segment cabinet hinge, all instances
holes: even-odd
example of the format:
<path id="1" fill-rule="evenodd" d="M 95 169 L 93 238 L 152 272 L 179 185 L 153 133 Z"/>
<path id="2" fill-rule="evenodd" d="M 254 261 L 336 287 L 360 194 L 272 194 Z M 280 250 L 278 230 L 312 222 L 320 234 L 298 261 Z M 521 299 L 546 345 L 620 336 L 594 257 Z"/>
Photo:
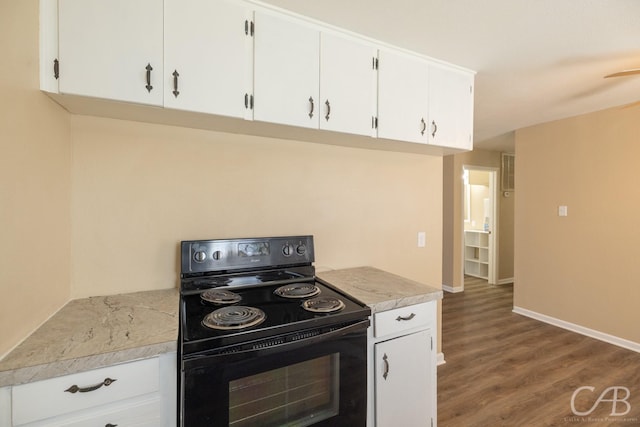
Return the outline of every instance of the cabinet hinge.
<path id="1" fill-rule="evenodd" d="M 378 68 L 378 58 L 373 57 L 372 60 L 372 69 L 377 70 Z"/>
<path id="2" fill-rule="evenodd" d="M 54 73 L 54 78 L 57 79 L 59 78 L 59 61 L 56 57 L 56 59 L 54 59 L 53 69 Z"/>

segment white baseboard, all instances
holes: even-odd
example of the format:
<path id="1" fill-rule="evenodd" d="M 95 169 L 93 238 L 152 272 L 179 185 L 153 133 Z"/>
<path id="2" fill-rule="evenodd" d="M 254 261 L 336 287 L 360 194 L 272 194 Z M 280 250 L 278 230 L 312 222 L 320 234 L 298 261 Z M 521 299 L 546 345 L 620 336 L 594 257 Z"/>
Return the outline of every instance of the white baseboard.
<path id="1" fill-rule="evenodd" d="M 513 284 L 514 282 L 514 278 L 512 277 L 510 278 L 504 278 L 497 281 L 497 285 Z"/>
<path id="2" fill-rule="evenodd" d="M 457 287 L 453 287 L 446 285 L 442 285 L 442 289 L 447 292 L 452 293 L 457 293 L 465 291 L 463 286 Z"/>
<path id="3" fill-rule="evenodd" d="M 446 363 L 444 356 L 445 355 L 441 352 L 440 351 L 437 355 L 436 361 L 438 366 L 442 365 Z"/>
<path id="4" fill-rule="evenodd" d="M 621 347 L 627 349 L 640 353 L 640 343 L 638 343 L 615 336 L 588 328 L 549 316 L 525 309 L 514 305 L 513 312 L 531 318 L 583 335 Z"/>

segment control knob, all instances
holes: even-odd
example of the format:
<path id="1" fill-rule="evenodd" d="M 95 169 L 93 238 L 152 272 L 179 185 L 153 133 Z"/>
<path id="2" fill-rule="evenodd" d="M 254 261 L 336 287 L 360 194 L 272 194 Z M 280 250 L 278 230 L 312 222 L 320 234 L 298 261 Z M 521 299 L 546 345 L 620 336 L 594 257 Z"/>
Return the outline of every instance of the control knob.
<path id="1" fill-rule="evenodd" d="M 292 244 L 287 243 L 283 246 L 282 251 L 283 255 L 287 257 L 288 257 L 292 255 L 294 251 L 294 248 Z"/>
<path id="2" fill-rule="evenodd" d="M 195 262 L 201 263 L 205 261 L 207 256 L 205 252 L 203 251 L 198 251 L 194 253 L 193 258 Z"/>
<path id="3" fill-rule="evenodd" d="M 303 255 L 306 253 L 307 249 L 305 245 L 303 244 L 301 244 L 297 246 L 296 250 L 297 254 L 302 256 Z"/>

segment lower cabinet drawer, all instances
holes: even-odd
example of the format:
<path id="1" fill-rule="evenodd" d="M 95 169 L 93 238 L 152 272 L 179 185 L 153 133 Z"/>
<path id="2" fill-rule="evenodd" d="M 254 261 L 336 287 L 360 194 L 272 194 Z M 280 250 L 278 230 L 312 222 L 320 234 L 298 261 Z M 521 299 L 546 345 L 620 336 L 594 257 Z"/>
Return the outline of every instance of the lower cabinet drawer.
<path id="1" fill-rule="evenodd" d="M 436 301 L 430 301 L 376 313 L 374 315 L 374 336 L 377 338 L 418 328 L 428 328 L 436 325 L 431 325 L 435 320 L 436 306 Z"/>
<path id="2" fill-rule="evenodd" d="M 160 395 L 156 394 L 144 399 L 138 398 L 121 402 L 120 404 L 114 405 L 109 405 L 105 408 L 100 407 L 91 409 L 68 415 L 46 419 L 23 425 L 21 427 L 43 427 L 47 426 L 66 427 L 97 427 L 108 426 L 131 427 L 157 427 L 161 425 L 161 419 L 160 415 L 162 410 L 161 400 Z"/>
<path id="3" fill-rule="evenodd" d="M 158 358 L 148 359 L 45 380 L 16 386 L 12 388 L 12 412 L 13 424 L 17 426 L 66 414 L 113 403 L 119 401 L 158 392 L 159 388 L 159 363 Z"/>

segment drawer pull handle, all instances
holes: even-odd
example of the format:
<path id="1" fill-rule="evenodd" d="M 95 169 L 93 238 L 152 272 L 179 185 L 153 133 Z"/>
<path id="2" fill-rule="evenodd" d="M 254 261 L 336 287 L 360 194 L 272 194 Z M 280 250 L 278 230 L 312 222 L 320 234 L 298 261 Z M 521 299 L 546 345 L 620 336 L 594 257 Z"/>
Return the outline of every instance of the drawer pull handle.
<path id="1" fill-rule="evenodd" d="M 116 379 L 105 378 L 105 380 L 101 383 L 92 386 L 86 387 L 80 387 L 76 385 L 75 384 L 68 388 L 65 392 L 74 393 L 78 392 L 83 393 L 90 392 L 98 389 L 102 387 L 103 386 L 108 386 L 112 384 L 112 383 L 116 381 Z"/>
<path id="2" fill-rule="evenodd" d="M 115 424 L 113 424 L 109 423 L 104 426 L 106 427 L 116 427 L 119 425 Z"/>
<path id="3" fill-rule="evenodd" d="M 411 313 L 410 315 L 405 317 L 399 316 L 396 319 L 396 321 L 408 321 L 414 318 L 416 315 L 415 313 Z"/>
<path id="4" fill-rule="evenodd" d="M 389 364 L 387 354 L 386 356 L 386 352 L 383 357 L 383 361 L 385 365 L 384 367 L 383 378 L 386 380 L 389 373 Z"/>

